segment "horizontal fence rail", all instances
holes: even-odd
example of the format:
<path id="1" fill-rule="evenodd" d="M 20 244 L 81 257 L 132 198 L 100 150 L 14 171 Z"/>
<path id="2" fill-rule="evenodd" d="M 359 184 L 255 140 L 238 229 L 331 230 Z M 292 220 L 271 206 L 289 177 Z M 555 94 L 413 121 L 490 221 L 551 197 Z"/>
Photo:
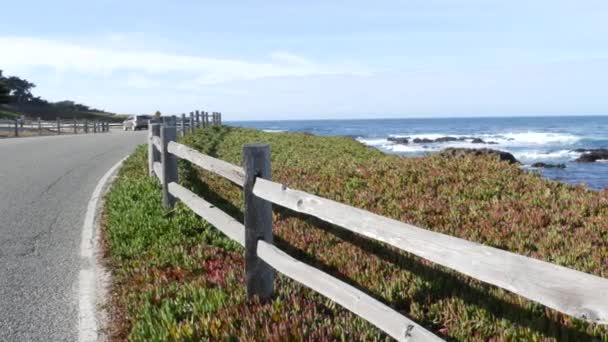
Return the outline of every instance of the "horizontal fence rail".
<path id="1" fill-rule="evenodd" d="M 201 198 L 193 192 L 174 182 L 169 184 L 169 191 L 193 211 L 198 215 L 204 218 L 211 224 L 233 240 L 237 241 L 240 245 L 245 246 L 244 229 L 244 225 L 210 203 Z"/>
<path id="2" fill-rule="evenodd" d="M 110 128 L 118 125 L 122 126 L 122 124 L 111 123 L 107 121 L 100 120 L 76 119 L 59 118 L 52 121 L 44 121 L 39 118 L 37 119 L 0 119 L 0 136 L 5 137 L 13 137 L 39 135 L 51 135 L 110 132 Z"/>
<path id="3" fill-rule="evenodd" d="M 350 311 L 367 320 L 397 340 L 411 340 L 440 341 L 442 340 L 401 314 L 361 291 L 330 275 L 304 263 L 290 256 L 275 246 L 264 241 L 258 241 L 257 251 L 260 258 L 281 273 L 294 280 L 310 288 L 341 305 Z"/>
<path id="4" fill-rule="evenodd" d="M 272 203 L 314 217 L 377 241 L 385 243 L 484 282 L 497 286 L 571 316 L 591 322 L 603 324 L 608 323 L 608 279 L 603 278 L 557 265 L 421 228 L 305 192 L 292 189 L 269 179 L 270 153 L 267 145 L 247 145 L 243 148 L 245 168 L 203 154 L 173 140 L 164 142 L 158 137 L 160 129 L 151 129 L 149 141 L 150 174 L 155 173 L 162 183 L 163 165 L 158 162 L 160 152 L 173 155 L 220 176 L 243 188 L 245 201 L 245 224 L 241 223 L 192 192 L 177 183 L 177 179 L 166 184 L 169 193 L 230 238 L 245 247 L 246 275 L 249 296 L 258 294 L 263 300 L 273 289 L 274 275 L 267 270 L 267 266 L 318 292 L 368 321 L 398 340 L 438 340 L 439 338 L 411 320 L 359 290 L 326 273 L 291 257 L 272 243 L 272 222 L 267 223 Z M 217 124 L 222 121 L 214 114 L 212 123 Z M 205 111 L 199 127 L 205 127 Z"/>
<path id="5" fill-rule="evenodd" d="M 162 146 L 161 145 L 160 137 L 155 136 L 153 137 L 152 138 L 152 142 L 156 148 L 160 151 Z"/>
<path id="6" fill-rule="evenodd" d="M 593 322 L 608 323 L 608 280 L 603 278 L 546 262 L 490 247 L 462 239 L 424 229 L 330 200 L 300 191 L 290 189 L 281 184 L 262 179 L 258 179 L 254 188 L 254 194 L 271 202 L 301 213 L 305 213 L 364 236 L 380 241 L 485 282 L 501 287 L 512 292 L 572 316 Z"/>
<path id="7" fill-rule="evenodd" d="M 222 160 L 205 155 L 187 146 L 174 142 L 170 142 L 168 146 L 168 151 L 178 157 L 187 160 L 196 165 L 206 170 L 217 174 L 240 186 L 243 186 L 245 177 L 243 168 L 229 163 Z"/>

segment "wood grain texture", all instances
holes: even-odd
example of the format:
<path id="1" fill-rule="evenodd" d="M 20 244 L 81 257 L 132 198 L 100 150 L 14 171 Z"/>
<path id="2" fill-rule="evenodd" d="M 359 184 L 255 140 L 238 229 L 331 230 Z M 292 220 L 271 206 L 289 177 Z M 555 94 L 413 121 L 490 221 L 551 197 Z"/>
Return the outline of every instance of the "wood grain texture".
<path id="1" fill-rule="evenodd" d="M 272 204 L 268 201 L 253 195 L 253 188 L 256 180 L 271 178 L 270 147 L 266 144 L 245 144 L 242 151 L 243 168 L 245 172 L 245 181 L 243 187 L 245 236 L 245 275 L 247 290 L 247 295 L 250 300 L 257 296 L 263 302 L 270 300 L 274 292 L 275 271 L 269 265 L 257 256 L 257 249 L 258 241 L 264 241 L 273 244 L 272 221 Z"/>
<path id="2" fill-rule="evenodd" d="M 154 174 L 155 174 L 161 183 L 162 183 L 163 179 L 162 174 L 162 166 L 160 162 L 154 162 L 153 165 Z"/>
<path id="3" fill-rule="evenodd" d="M 168 151 L 180 158 L 187 160 L 196 165 L 206 170 L 217 174 L 240 186 L 243 186 L 245 177 L 243 168 L 224 161 L 201 153 L 187 146 L 172 141 L 168 146 Z"/>
<path id="4" fill-rule="evenodd" d="M 178 199 L 198 215 L 204 219 L 233 240 L 234 240 L 244 247 L 245 243 L 244 231 L 244 225 L 200 197 L 191 191 L 176 183 L 169 183 L 169 191 Z"/>
<path id="5" fill-rule="evenodd" d="M 171 209 L 175 203 L 175 197 L 169 193 L 168 186 L 169 183 L 178 181 L 177 158 L 176 156 L 168 152 L 168 144 L 175 141 L 177 138 L 176 126 L 167 126 L 163 125 L 161 128 L 161 134 L 160 138 L 161 142 L 161 150 L 162 182 L 163 206 L 167 209 Z"/>
<path id="6" fill-rule="evenodd" d="M 154 137 L 160 129 L 160 126 L 152 120 L 149 120 L 148 125 L 149 123 L 148 140 L 148 164 L 149 176 L 153 176 L 154 172 L 154 162 L 159 160 L 157 158 L 158 152 L 153 142 Z"/>
<path id="7" fill-rule="evenodd" d="M 258 178 L 252 192 L 257 196 L 295 211 L 308 214 L 367 237 L 384 242 L 408 252 L 487 283 L 495 285 L 571 316 L 592 322 L 604 324 L 608 323 L 608 279 L 599 277 L 546 262 L 424 229 L 330 200 L 300 191 L 290 189 L 280 184 Z"/>
<path id="8" fill-rule="evenodd" d="M 161 141 L 159 136 L 153 136 L 152 138 L 152 142 L 156 149 L 159 151 L 163 148 L 162 147 Z"/>
<path id="9" fill-rule="evenodd" d="M 354 287 L 326 273 L 297 260 L 271 244 L 259 240 L 257 248 L 258 256 L 279 272 L 296 281 L 312 289 L 342 306 L 371 323 L 394 338 L 399 341 L 442 341 L 442 340 L 413 321 Z"/>

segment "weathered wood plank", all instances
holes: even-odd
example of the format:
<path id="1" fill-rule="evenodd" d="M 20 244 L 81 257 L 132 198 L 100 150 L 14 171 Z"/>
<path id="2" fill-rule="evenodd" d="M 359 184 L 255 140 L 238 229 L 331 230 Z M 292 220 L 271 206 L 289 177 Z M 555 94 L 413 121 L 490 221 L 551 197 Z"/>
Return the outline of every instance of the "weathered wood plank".
<path id="1" fill-rule="evenodd" d="M 375 299 L 352 286 L 322 271 L 303 263 L 287 254 L 275 246 L 264 241 L 259 241 L 257 248 L 258 256 L 279 272 L 332 300 L 371 323 L 399 341 L 442 341 L 442 340 L 413 321 Z"/>
<path id="2" fill-rule="evenodd" d="M 168 146 L 168 151 L 173 154 L 183 159 L 187 160 L 200 167 L 206 170 L 217 174 L 240 186 L 243 186 L 245 178 L 243 168 L 224 161 L 201 153 L 187 146 L 172 141 Z"/>
<path id="3" fill-rule="evenodd" d="M 243 246 L 245 245 L 245 235 L 244 225 L 200 197 L 182 186 L 174 182 L 169 184 L 169 192 L 187 206 L 198 215 L 207 221 L 230 238 Z"/>
<path id="4" fill-rule="evenodd" d="M 152 138 L 152 142 L 154 146 L 155 146 L 158 151 L 161 151 L 162 147 L 161 141 L 159 136 L 153 136 Z"/>
<path id="5" fill-rule="evenodd" d="M 175 141 L 177 137 L 176 126 L 161 126 L 160 136 L 161 146 L 161 152 L 162 180 L 163 206 L 167 209 L 171 209 L 175 203 L 175 198 L 168 190 L 168 184 L 172 182 L 178 182 L 177 156 L 173 155 L 168 152 L 168 144 Z"/>
<path id="6" fill-rule="evenodd" d="M 149 176 L 153 176 L 154 172 L 154 162 L 159 161 L 160 159 L 160 155 L 158 150 L 155 146 L 152 139 L 160 134 L 160 125 L 149 119 L 148 143 L 148 158 Z"/>
<path id="7" fill-rule="evenodd" d="M 424 229 L 330 200 L 300 191 L 290 189 L 280 184 L 258 178 L 253 191 L 255 195 L 287 208 L 314 216 L 328 222 L 373 239 L 381 241 L 484 282 L 495 285 L 569 315 L 592 322 L 604 324 L 608 323 L 608 279 L 599 277 L 546 262 Z"/>
<path id="8" fill-rule="evenodd" d="M 257 297 L 263 302 L 270 300 L 274 292 L 274 286 L 275 272 L 270 266 L 257 256 L 257 247 L 258 241 L 264 241 L 273 244 L 272 221 L 272 206 L 270 202 L 256 196 L 252 192 L 256 179 L 271 179 L 270 145 L 266 144 L 244 144 L 242 151 L 243 168 L 245 172 L 245 182 L 243 187 L 245 238 L 245 275 L 248 299 Z"/>
<path id="9" fill-rule="evenodd" d="M 160 162 L 154 162 L 153 167 L 154 173 L 157 177 L 162 184 L 163 179 L 162 174 L 162 166 Z"/>

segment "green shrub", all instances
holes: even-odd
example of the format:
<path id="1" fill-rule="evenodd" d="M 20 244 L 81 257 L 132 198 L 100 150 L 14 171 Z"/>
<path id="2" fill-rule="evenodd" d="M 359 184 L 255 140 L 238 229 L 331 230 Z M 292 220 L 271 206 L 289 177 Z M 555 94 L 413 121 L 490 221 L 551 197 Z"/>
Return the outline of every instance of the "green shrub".
<path id="1" fill-rule="evenodd" d="M 273 179 L 296 188 L 430 229 L 548 261 L 608 278 L 608 194 L 548 181 L 491 157 L 448 159 L 442 157 L 408 158 L 386 155 L 348 138 L 311 136 L 306 134 L 268 133 L 246 129 L 214 127 L 187 136 L 182 142 L 210 155 L 239 165 L 243 143 L 267 142 L 271 145 Z M 334 303 L 282 276 L 278 277 L 276 298 L 268 304 L 248 303 L 244 291 L 242 249 L 180 204 L 170 213 L 162 212 L 159 185 L 147 177 L 145 169 L 146 151 L 141 147 L 126 163 L 107 197 L 106 212 L 106 231 L 111 265 L 114 270 L 114 303 L 124 318 L 116 324 L 115 337 L 136 340 L 303 340 L 383 340 L 389 338 L 379 330 Z M 608 330 L 604 327 L 576 320 L 498 288 L 484 284 L 376 242 L 275 206 L 274 222 L 275 242 L 281 249 L 366 291 L 444 338 L 458 340 L 608 340 Z M 180 161 L 180 182 L 238 219 L 242 218 L 242 190 L 225 180 Z"/>

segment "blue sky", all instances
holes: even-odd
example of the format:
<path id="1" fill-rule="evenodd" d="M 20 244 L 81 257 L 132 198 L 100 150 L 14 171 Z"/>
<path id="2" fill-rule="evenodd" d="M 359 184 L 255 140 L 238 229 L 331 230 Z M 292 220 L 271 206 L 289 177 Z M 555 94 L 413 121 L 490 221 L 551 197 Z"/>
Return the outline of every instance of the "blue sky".
<path id="1" fill-rule="evenodd" d="M 584 0 L 572 1 L 413 0 L 407 1 L 155 1 L 151 0 L 45 1 L 20 0 L 3 4 L 0 34 L 0 67 L 6 74 L 23 76 L 37 84 L 36 94 L 51 100 L 71 99 L 118 113 L 162 112 L 176 114 L 196 109 L 224 112 L 224 119 L 280 119 L 469 116 L 608 114 L 607 86 L 608 72 L 608 2 Z"/>

